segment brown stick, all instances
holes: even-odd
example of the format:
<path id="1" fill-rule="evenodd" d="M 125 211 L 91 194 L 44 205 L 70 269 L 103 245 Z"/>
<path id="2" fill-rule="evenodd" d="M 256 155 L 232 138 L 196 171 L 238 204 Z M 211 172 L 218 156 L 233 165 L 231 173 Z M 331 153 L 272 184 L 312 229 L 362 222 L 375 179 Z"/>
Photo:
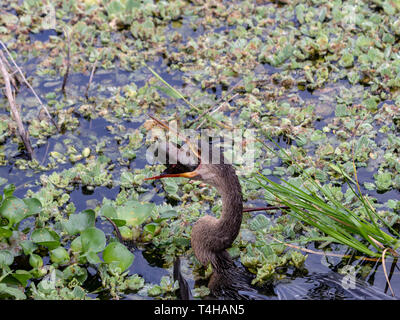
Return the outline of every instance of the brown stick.
<path id="1" fill-rule="evenodd" d="M 282 209 L 289 209 L 289 207 L 287 206 L 269 206 L 267 207 L 248 208 L 243 208 L 242 212 L 246 212 L 261 211 L 266 211 Z"/>
<path id="2" fill-rule="evenodd" d="M 10 79 L 12 86 L 16 89 L 14 90 L 18 91 L 17 85 L 15 79 L 16 77 L 11 74 L 12 73 L 12 69 L 8 61 L 4 55 L 1 49 L 0 51 L 0 59 L 2 59 L 4 64 L 5 64 L 6 68 L 8 68 L 9 72 L 11 75 Z M 18 78 L 17 80 L 19 81 Z"/>
<path id="3" fill-rule="evenodd" d="M 278 239 L 268 235 L 266 236 L 277 242 L 285 245 L 286 246 L 296 249 L 309 253 L 320 255 L 329 256 L 333 256 L 341 258 L 351 258 L 352 256 L 350 255 L 338 254 L 322 251 L 317 251 L 305 248 L 300 247 L 289 243 L 286 243 Z M 382 258 L 376 258 L 361 256 L 357 256 L 354 258 L 359 259 L 361 259 L 367 261 L 378 261 Z"/>
<path id="4" fill-rule="evenodd" d="M 88 84 L 85 92 L 85 96 L 88 101 L 88 92 L 93 79 L 94 73 L 96 68 L 97 60 L 93 63 L 93 65 L 92 70 L 90 76 Z"/>
<path id="5" fill-rule="evenodd" d="M 386 251 L 390 248 L 385 248 L 382 253 L 382 264 L 385 277 L 387 284 L 388 285 L 393 297 L 395 296 L 394 292 L 391 286 L 390 281 L 388 277 L 387 270 L 386 271 L 385 257 Z"/>
<path id="6" fill-rule="evenodd" d="M 45 112 L 47 116 L 52 122 L 56 128 L 59 133 L 60 130 L 57 124 L 51 116 L 48 110 L 43 104 L 41 100 L 27 80 L 24 75 L 22 71 L 16 63 L 8 50 L 4 43 L 0 40 L 0 43 L 3 48 L 8 55 L 13 64 L 18 71 L 22 78 L 24 82 L 32 92 L 38 101 L 42 109 L 44 109 Z"/>
<path id="7" fill-rule="evenodd" d="M 120 243 L 124 243 L 124 241 L 118 227 L 117 226 L 109 217 L 105 216 L 104 216 L 111 224 L 113 227 L 116 233 L 118 239 Z"/>
<path id="8" fill-rule="evenodd" d="M 3 76 L 5 84 L 5 92 L 10 105 L 10 107 L 12 118 L 16 121 L 19 135 L 29 155 L 30 159 L 33 159 L 33 150 L 30 141 L 29 136 L 29 132 L 25 130 L 16 104 L 12 93 L 10 77 L 3 62 L 2 58 L 0 58 L 0 70 Z"/>
<path id="9" fill-rule="evenodd" d="M 70 68 L 70 35 L 68 31 L 64 29 L 64 32 L 67 38 L 67 68 L 65 73 L 64 76 L 61 90 L 64 94 L 65 96 L 65 88 L 69 74 Z"/>

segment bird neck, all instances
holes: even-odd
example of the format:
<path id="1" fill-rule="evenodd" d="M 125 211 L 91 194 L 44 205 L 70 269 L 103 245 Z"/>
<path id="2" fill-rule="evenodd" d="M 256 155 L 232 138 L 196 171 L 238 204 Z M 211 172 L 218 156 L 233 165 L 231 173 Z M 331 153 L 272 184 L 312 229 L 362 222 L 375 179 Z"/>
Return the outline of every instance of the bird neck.
<path id="1" fill-rule="evenodd" d="M 230 246 L 237 236 L 239 232 L 242 220 L 243 201 L 241 187 L 238 179 L 236 175 L 235 175 L 230 178 L 228 182 L 221 186 L 215 186 L 221 195 L 222 201 L 222 210 L 220 218 L 218 221 L 218 228 L 220 235 L 227 239 L 227 243 L 228 241 Z"/>
<path id="2" fill-rule="evenodd" d="M 202 264 L 206 265 L 211 261 L 214 271 L 218 272 L 223 269 L 232 268 L 234 265 L 229 253 L 225 250 L 231 247 L 239 232 L 242 220 L 242 213 L 243 203 L 240 183 L 232 167 L 227 165 L 219 169 L 218 177 L 213 177 L 212 181 L 206 181 L 211 185 L 216 188 L 221 196 L 222 202 L 222 211 L 219 219 L 207 215 L 199 219 L 192 228 L 191 242 L 195 255 Z"/>

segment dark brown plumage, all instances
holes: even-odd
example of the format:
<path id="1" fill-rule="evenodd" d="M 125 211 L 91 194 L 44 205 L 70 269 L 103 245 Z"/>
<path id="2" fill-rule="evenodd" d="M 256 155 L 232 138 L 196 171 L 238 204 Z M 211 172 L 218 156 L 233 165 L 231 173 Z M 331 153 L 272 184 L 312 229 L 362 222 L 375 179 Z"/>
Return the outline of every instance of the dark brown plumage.
<path id="1" fill-rule="evenodd" d="M 238 298 L 238 290 L 251 290 L 248 285 L 249 277 L 240 269 L 235 265 L 230 255 L 226 250 L 231 247 L 240 230 L 242 219 L 243 202 L 241 186 L 234 169 L 230 164 L 201 164 L 195 171 L 199 174 L 192 179 L 202 181 L 216 188 L 222 198 L 222 211 L 219 219 L 208 215 L 201 218 L 195 223 L 192 230 L 191 245 L 198 260 L 205 266 L 209 263 L 212 265 L 213 271 L 209 284 L 210 291 L 217 296 L 229 296 L 233 298 Z"/>
<path id="2" fill-rule="evenodd" d="M 197 166 L 187 166 L 180 163 L 168 165 L 164 173 L 151 179 L 156 179 L 168 177 L 186 177 L 195 180 L 199 180 L 216 188 L 222 198 L 222 211 L 219 219 L 208 215 L 202 217 L 195 223 L 192 229 L 191 244 L 197 259 L 206 267 L 210 262 L 214 270 L 209 282 L 209 287 L 212 294 L 216 296 L 221 296 L 229 298 L 243 298 L 239 291 L 254 291 L 249 285 L 250 278 L 247 273 L 237 267 L 227 251 L 232 245 L 240 230 L 242 219 L 243 203 L 241 186 L 238 178 L 232 165 L 226 163 L 221 155 L 222 164 L 215 164 L 202 162 Z"/>
<path id="3" fill-rule="evenodd" d="M 211 263 L 214 269 L 217 270 L 224 267 L 224 263 L 231 264 L 226 261 L 225 252 L 232 244 L 239 232 L 242 220 L 242 213 L 243 205 L 241 187 L 234 170 L 231 165 L 217 164 L 202 164 L 195 170 L 199 173 L 194 179 L 203 181 L 215 187 L 222 196 L 222 211 L 219 219 L 208 215 L 201 218 L 193 225 L 191 243 L 197 259 L 204 265 Z"/>

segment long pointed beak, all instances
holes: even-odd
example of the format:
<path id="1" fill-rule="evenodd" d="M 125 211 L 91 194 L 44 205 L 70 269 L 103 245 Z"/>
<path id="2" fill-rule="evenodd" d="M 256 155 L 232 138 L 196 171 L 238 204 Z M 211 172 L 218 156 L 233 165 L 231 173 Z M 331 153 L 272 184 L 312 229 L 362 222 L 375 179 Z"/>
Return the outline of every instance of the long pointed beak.
<path id="1" fill-rule="evenodd" d="M 154 180 L 158 179 L 171 177 L 174 178 L 179 177 L 192 178 L 198 175 L 198 174 L 195 169 L 195 171 L 181 173 L 175 174 L 163 174 L 156 176 L 148 178 L 143 179 L 145 180 Z"/>

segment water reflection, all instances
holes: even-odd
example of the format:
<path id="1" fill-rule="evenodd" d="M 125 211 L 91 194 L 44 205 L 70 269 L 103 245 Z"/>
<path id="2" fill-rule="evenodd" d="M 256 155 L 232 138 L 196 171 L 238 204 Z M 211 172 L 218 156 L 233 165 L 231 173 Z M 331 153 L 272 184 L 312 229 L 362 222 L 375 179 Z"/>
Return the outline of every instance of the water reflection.
<path id="1" fill-rule="evenodd" d="M 318 273 L 312 273 L 304 277 L 299 277 L 292 280 L 286 284 L 279 284 L 274 288 L 277 295 L 276 299 L 285 300 L 335 300 L 339 299 L 350 300 L 370 300 L 393 299 L 392 297 L 375 287 L 368 287 L 365 282 L 357 279 L 347 287 L 344 283 L 344 277 L 334 272 L 322 274 Z"/>

